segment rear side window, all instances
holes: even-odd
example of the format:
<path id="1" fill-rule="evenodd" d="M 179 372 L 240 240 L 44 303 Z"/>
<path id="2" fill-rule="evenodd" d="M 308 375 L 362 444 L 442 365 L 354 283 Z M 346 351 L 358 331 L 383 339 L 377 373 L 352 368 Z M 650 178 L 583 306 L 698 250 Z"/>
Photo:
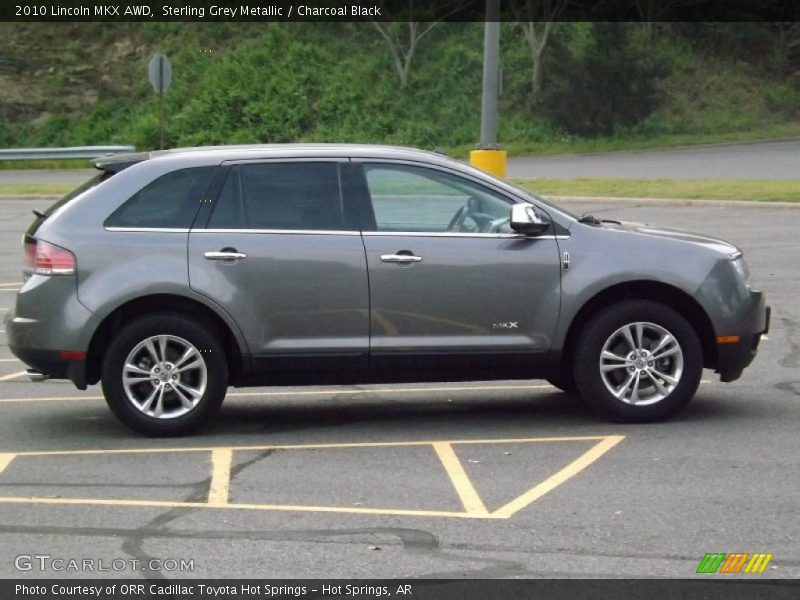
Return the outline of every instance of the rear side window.
<path id="1" fill-rule="evenodd" d="M 237 165 L 231 168 L 219 196 L 208 224 L 210 229 L 331 230 L 343 229 L 343 209 L 339 183 L 338 165 L 334 162 L 287 162 L 278 163 Z"/>
<path id="2" fill-rule="evenodd" d="M 164 175 L 147 185 L 134 195 L 106 219 L 105 227 L 160 228 L 189 228 L 211 180 L 216 167 L 200 167 L 178 170 Z"/>

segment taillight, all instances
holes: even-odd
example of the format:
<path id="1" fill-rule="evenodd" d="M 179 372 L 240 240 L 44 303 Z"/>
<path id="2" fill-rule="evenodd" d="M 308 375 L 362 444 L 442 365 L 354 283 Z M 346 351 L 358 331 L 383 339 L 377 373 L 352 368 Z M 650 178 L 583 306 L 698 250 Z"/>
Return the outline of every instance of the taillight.
<path id="1" fill-rule="evenodd" d="M 34 238 L 26 237 L 24 245 L 25 267 L 40 275 L 71 275 L 75 273 L 76 263 L 75 257 L 70 251 L 49 243 Z"/>

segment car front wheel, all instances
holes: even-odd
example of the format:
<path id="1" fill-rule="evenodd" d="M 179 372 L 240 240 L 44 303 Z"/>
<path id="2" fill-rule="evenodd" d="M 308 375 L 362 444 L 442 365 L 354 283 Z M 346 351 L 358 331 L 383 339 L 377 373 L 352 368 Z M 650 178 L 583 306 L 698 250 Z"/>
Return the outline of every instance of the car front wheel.
<path id="1" fill-rule="evenodd" d="M 158 314 L 139 318 L 122 329 L 113 339 L 106 354 L 102 370 L 102 387 L 109 407 L 121 421 L 134 430 L 149 435 L 182 435 L 192 432 L 205 423 L 220 406 L 227 388 L 227 367 L 224 352 L 215 337 L 193 320 L 176 314 Z"/>
<path id="2" fill-rule="evenodd" d="M 613 305 L 600 312 L 587 324 L 578 341 L 574 364 L 575 381 L 582 398 L 597 412 L 614 420 L 625 422 L 644 422 L 668 419 L 693 397 L 699 384 L 703 366 L 702 348 L 696 332 L 685 318 L 671 308 L 656 302 L 643 300 L 628 300 Z"/>

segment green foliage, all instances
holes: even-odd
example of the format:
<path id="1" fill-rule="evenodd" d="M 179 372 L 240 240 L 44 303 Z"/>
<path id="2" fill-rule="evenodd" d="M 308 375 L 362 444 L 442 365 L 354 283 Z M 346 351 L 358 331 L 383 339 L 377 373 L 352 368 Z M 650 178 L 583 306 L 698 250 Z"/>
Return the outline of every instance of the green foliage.
<path id="1" fill-rule="evenodd" d="M 168 53 L 173 65 L 173 84 L 164 98 L 166 144 L 170 147 L 191 145 L 301 141 L 362 142 L 468 149 L 477 141 L 480 119 L 483 36 L 482 23 L 440 23 L 419 42 L 407 86 L 401 90 L 386 45 L 370 23 L 177 23 L 73 24 L 67 34 L 54 29 L 53 35 L 67 38 L 67 50 L 37 59 L 53 71 L 40 77 L 51 99 L 46 110 L 53 116 L 34 120 L 42 111 L 0 126 L 0 145 L 67 145 L 131 143 L 142 149 L 159 147 L 158 100 L 146 79 L 147 58 L 155 51 Z M 502 93 L 500 97 L 499 141 L 508 146 L 533 151 L 540 147 L 568 150 L 608 140 L 681 139 L 729 135 L 769 128 L 800 118 L 800 56 L 800 26 L 769 24 L 626 24 L 558 23 L 545 54 L 545 87 L 538 104 L 531 100 L 531 54 L 517 23 L 501 24 Z M 93 89 L 97 100 L 65 99 L 77 88 Z M 88 73 L 86 83 L 75 83 L 81 73 Z M 50 26 L 38 23 L 36 33 Z"/>
<path id="2" fill-rule="evenodd" d="M 7 123 L 1 120 L 0 121 L 0 147 L 6 148 L 12 145 L 12 134 L 11 129 Z"/>
<path id="3" fill-rule="evenodd" d="M 616 23 L 594 23 L 592 40 L 577 57 L 572 54 L 565 56 L 557 77 L 552 77 L 543 96 L 543 104 L 546 114 L 567 132 L 584 136 L 607 135 L 633 127 L 650 114 L 663 98 L 656 82 L 666 74 L 663 64 L 651 55 L 643 53 L 630 42 L 630 26 Z"/>

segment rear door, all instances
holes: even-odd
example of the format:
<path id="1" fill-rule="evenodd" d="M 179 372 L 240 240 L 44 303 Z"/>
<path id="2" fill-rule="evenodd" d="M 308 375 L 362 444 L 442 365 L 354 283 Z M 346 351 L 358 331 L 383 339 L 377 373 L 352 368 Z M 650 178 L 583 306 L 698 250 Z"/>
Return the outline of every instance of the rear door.
<path id="1" fill-rule="evenodd" d="M 361 235 L 341 192 L 339 160 L 280 160 L 230 164 L 212 211 L 190 233 L 188 246 L 190 287 L 216 302 L 234 318 L 243 333 L 257 369 L 312 378 L 323 371 L 358 371 L 365 367 L 369 336 L 367 271 Z"/>

